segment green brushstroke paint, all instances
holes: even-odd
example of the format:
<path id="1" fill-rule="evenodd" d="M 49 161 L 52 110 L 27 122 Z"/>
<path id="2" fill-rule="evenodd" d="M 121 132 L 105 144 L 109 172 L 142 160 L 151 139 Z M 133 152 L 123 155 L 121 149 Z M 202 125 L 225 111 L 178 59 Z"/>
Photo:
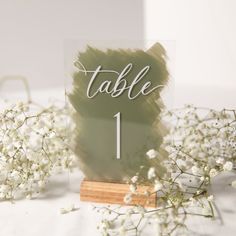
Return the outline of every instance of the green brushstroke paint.
<path id="1" fill-rule="evenodd" d="M 131 177 L 139 170 L 140 166 L 148 167 L 150 163 L 145 154 L 148 150 L 153 148 L 158 150 L 162 141 L 163 133 L 162 135 L 159 124 L 159 115 L 161 110 L 160 99 L 160 88 L 146 96 L 142 95 L 131 101 L 127 95 L 127 89 L 123 94 L 116 98 L 112 98 L 110 94 L 102 93 L 91 99 L 86 96 L 87 88 L 92 74 L 86 74 L 82 72 L 75 72 L 73 78 L 73 91 L 69 96 L 70 101 L 75 110 L 74 118 L 76 123 L 75 153 L 77 154 L 80 161 L 80 166 L 85 175 L 89 180 L 122 182 L 127 177 Z M 130 84 L 141 69 L 148 65 L 152 67 L 143 80 L 134 89 L 138 91 L 145 82 L 150 81 L 153 86 L 162 85 L 166 85 L 168 81 L 168 73 L 166 65 L 165 49 L 158 43 L 147 51 L 139 50 L 112 50 L 102 51 L 92 47 L 88 46 L 85 52 L 79 53 L 78 60 L 85 66 L 87 70 L 94 70 L 101 64 L 102 69 L 113 70 L 120 72 L 127 64 L 132 63 L 133 65 L 132 71 L 125 77 L 129 84 Z M 121 127 L 121 160 L 116 160 L 116 120 L 113 116 L 119 112 L 122 114 Z M 103 73 L 95 79 L 94 88 L 98 87 L 101 82 L 108 80 L 116 81 L 117 75 L 109 73 Z M 164 171 L 160 166 L 160 173 Z"/>

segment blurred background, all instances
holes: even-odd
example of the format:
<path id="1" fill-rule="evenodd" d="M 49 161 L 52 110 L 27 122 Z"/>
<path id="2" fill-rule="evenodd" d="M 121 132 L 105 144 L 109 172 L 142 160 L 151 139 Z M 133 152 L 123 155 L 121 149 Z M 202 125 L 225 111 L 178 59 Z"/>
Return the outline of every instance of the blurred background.
<path id="1" fill-rule="evenodd" d="M 131 1 L 121 0 L 117 1 L 101 0 L 99 2 L 92 0 L 54 0 L 50 1 L 44 0 L 23 0 L 1 1 L 0 14 L 0 76 L 12 74 L 25 76 L 29 79 L 31 88 L 41 88 L 56 87 L 64 85 L 65 76 L 64 65 L 64 42 L 69 39 L 91 40 L 143 39 L 144 35 L 144 5 L 142 1 Z"/>
<path id="2" fill-rule="evenodd" d="M 0 0 L 0 77 L 9 76 L 22 76 L 27 78 L 31 89 L 43 89 L 60 88 L 64 86 L 65 79 L 64 44 L 66 39 L 121 40 L 166 40 L 175 42 L 175 58 L 169 58 L 175 61 L 175 69 L 172 73 L 175 86 L 175 105 L 181 105 L 184 101 L 188 102 L 199 103 L 199 96 L 203 97 L 204 103 L 215 104 L 222 106 L 229 105 L 233 98 L 236 87 L 235 79 L 236 75 L 235 67 L 236 63 L 236 0 L 197 0 L 180 0 L 176 1 L 170 0 L 118 0 L 99 0 L 99 2 L 92 0 Z M 10 90 L 22 89 L 22 84 L 15 81 L 7 85 Z M 227 97 L 222 102 L 222 97 L 227 93 Z M 216 95 L 211 97 L 212 93 Z"/>

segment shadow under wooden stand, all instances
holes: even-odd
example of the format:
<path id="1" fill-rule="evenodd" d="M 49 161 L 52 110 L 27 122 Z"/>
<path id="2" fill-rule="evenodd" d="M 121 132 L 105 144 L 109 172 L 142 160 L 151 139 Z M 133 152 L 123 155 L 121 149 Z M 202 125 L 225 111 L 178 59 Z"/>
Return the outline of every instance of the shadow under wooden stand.
<path id="1" fill-rule="evenodd" d="M 116 183 L 102 182 L 91 181 L 87 180 L 83 180 L 81 184 L 80 191 L 80 200 L 83 201 L 100 203 L 113 204 L 125 205 L 124 200 L 125 195 L 130 192 L 129 185 L 127 184 Z M 152 190 L 150 186 L 138 186 L 135 194 L 132 194 L 132 200 L 129 205 L 139 205 L 147 207 L 156 207 L 156 194 L 151 192 L 153 191 Z M 149 195 L 147 193 L 153 193 Z"/>

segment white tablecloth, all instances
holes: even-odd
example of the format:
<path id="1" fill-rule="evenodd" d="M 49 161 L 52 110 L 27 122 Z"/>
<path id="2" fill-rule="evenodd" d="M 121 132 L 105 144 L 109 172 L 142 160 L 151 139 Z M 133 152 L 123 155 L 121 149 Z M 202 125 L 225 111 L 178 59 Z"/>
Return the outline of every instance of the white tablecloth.
<path id="1" fill-rule="evenodd" d="M 88 203 L 80 202 L 79 197 L 79 188 L 82 177 L 81 173 L 78 171 L 71 174 L 61 174 L 52 178 L 45 192 L 40 195 L 37 199 L 29 200 L 21 200 L 14 203 L 8 202 L 0 202 L 0 235 L 3 236 L 88 236 L 95 236 L 100 235 L 96 227 L 102 219 L 102 215 L 93 210 L 93 203 Z M 216 197 L 216 205 L 221 214 L 221 217 L 217 216 L 215 220 L 195 216 L 188 222 L 189 226 L 194 232 L 190 235 L 219 236 L 234 236 L 236 232 L 236 190 L 227 185 L 234 179 L 236 179 L 236 175 L 224 175 L 216 179 L 217 184 L 213 184 L 212 189 Z M 69 207 L 72 203 L 78 210 L 65 214 L 60 214 L 60 208 Z M 195 232 L 200 234 L 193 234 Z"/>
<path id="2" fill-rule="evenodd" d="M 21 200 L 14 203 L 8 202 L 0 202 L 0 236 L 93 236 L 100 235 L 96 227 L 102 218 L 101 215 L 92 209 L 93 204 L 80 202 L 79 197 L 79 188 L 82 175 L 78 170 L 71 174 L 65 173 L 53 177 L 47 187 L 45 192 L 40 195 L 37 199 L 29 200 Z M 198 217 L 192 217 L 189 223 L 189 227 L 194 230 L 191 235 L 196 233 L 200 233 L 196 235 L 232 236 L 236 235 L 236 190 L 231 188 L 229 185 L 233 179 L 236 179 L 236 175 L 232 174 L 228 174 L 216 178 L 212 187 L 212 191 L 216 196 L 216 205 L 221 214 L 221 218 L 217 217 L 216 220 L 206 219 Z M 176 89 L 176 96 L 174 102 L 178 107 L 185 103 L 194 103 L 197 105 L 211 106 L 215 108 L 235 106 L 235 94 L 232 88 L 224 92 L 220 89 L 212 89 L 210 94 L 208 90 L 203 90 L 200 88 L 186 88 L 182 89 Z M 62 90 L 49 91 L 45 90 L 33 93 L 33 98 L 45 102 L 47 97 L 60 97 L 63 101 L 63 94 Z M 64 215 L 60 214 L 60 208 L 67 207 L 73 204 L 79 209 Z"/>

